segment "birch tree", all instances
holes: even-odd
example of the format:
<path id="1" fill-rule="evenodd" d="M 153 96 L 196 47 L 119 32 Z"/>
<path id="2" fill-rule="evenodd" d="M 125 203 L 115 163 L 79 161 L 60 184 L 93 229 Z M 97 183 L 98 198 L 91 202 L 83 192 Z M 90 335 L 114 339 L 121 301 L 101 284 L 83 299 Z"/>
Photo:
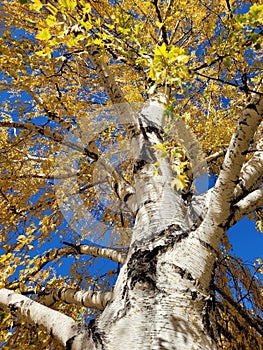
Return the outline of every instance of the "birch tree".
<path id="1" fill-rule="evenodd" d="M 127 349 L 137 350 L 170 349 L 262 349 L 263 323 L 262 284 L 263 264 L 260 256 L 251 266 L 232 254 L 228 236 L 228 229 L 247 216 L 254 221 L 257 231 L 262 231 L 263 177 L 262 129 L 263 103 L 262 72 L 262 40 L 263 6 L 253 1 L 245 2 L 225 0 L 207 2 L 199 1 L 165 1 L 3 0 L 0 6 L 1 32 L 0 40 L 1 96 L 0 143 L 1 266 L 0 293 L 1 323 L 0 338 L 3 349 Z M 216 179 L 214 187 L 207 186 L 207 173 Z M 100 273 L 102 258 L 111 261 Z M 201 191 L 198 187 L 200 180 L 204 185 Z"/>

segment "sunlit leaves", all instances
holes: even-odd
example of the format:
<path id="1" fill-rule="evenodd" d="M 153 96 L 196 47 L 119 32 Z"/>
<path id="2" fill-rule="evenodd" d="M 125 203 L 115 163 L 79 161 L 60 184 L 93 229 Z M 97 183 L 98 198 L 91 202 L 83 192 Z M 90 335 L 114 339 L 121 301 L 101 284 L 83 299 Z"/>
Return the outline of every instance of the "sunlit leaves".
<path id="1" fill-rule="evenodd" d="M 75 0 L 59 0 L 58 3 L 60 7 L 62 10 L 63 11 L 69 11 L 74 10 L 77 4 L 77 1 Z"/>
<path id="2" fill-rule="evenodd" d="M 87 52 L 89 47 L 96 47 L 99 54 L 99 60 L 107 65 L 128 102 L 142 102 L 153 95 L 168 95 L 168 111 L 185 122 L 194 133 L 207 156 L 227 148 L 241 109 L 246 105 L 250 95 L 262 78 L 262 5 L 254 3 L 243 7 L 242 2 L 221 0 L 208 2 L 202 1 L 158 1 L 159 16 L 152 1 L 110 1 L 63 0 L 52 1 L 2 0 L 0 13 L 3 30 L 0 40 L 1 98 L 1 120 L 10 121 L 32 122 L 50 129 L 60 135 L 65 135 L 82 120 L 88 118 L 85 128 L 86 135 L 94 135 L 94 141 L 103 148 L 121 144 L 122 138 L 113 130 L 108 130 L 98 136 L 94 131 L 97 126 L 93 112 L 100 109 L 102 104 L 111 104 Z M 1 286 L 11 286 L 21 291 L 38 291 L 44 285 L 59 287 L 67 282 L 92 286 L 93 282 L 89 272 L 92 266 L 88 260 L 70 260 L 69 277 L 62 278 L 55 269 L 64 261 L 55 257 L 49 249 L 51 244 L 60 244 L 66 237 L 76 241 L 79 237 L 68 230 L 59 211 L 54 193 L 54 175 L 67 175 L 67 171 L 57 174 L 54 170 L 54 159 L 59 149 L 58 140 L 49 138 L 40 133 L 10 127 L 1 129 L 0 139 L 1 189 L 0 195 L 2 254 L 0 259 L 1 271 Z M 81 164 L 77 179 L 84 208 L 97 213 L 103 222 L 115 226 L 116 230 L 123 225 L 127 227 L 131 224 L 131 217 L 121 218 L 119 211 L 97 210 L 99 203 L 92 182 L 95 162 L 82 153 L 79 157 Z M 152 148 L 158 154 L 155 174 L 159 173 L 160 161 L 168 161 L 171 169 L 171 185 L 174 190 L 183 191 L 192 185 L 188 172 L 190 164 L 184 149 L 169 138 Z M 234 281 L 236 292 L 242 297 L 242 287 L 255 302 L 253 312 L 259 312 L 263 302 L 257 296 L 256 284 L 249 290 L 251 275 L 247 269 L 243 269 L 227 256 L 223 258 L 224 270 L 218 279 L 227 292 L 231 295 L 230 281 Z M 133 163 L 129 160 L 118 167 L 126 181 L 133 181 Z M 234 327 L 235 311 L 231 309 L 231 317 L 225 303 L 221 314 L 231 323 L 231 331 L 237 331 Z M 81 310 L 63 305 L 58 305 L 59 309 L 79 319 L 82 317 Z M 215 175 L 219 171 L 222 161 L 222 157 L 209 164 Z M 262 231 L 262 213 L 258 212 L 251 217 L 256 221 L 257 229 Z M 38 341 L 48 345 L 47 336 L 40 333 L 33 339 L 39 347 Z M 50 262 L 45 265 L 41 253 L 49 253 Z M 9 318 L 3 315 L 2 322 L 11 327 Z M 77 212 L 75 219 L 81 221 L 82 215 Z M 65 157 L 65 169 L 71 168 Z M 114 273 L 111 269 L 107 275 L 113 277 Z M 101 281 L 100 287 L 105 287 Z"/>
<path id="3" fill-rule="evenodd" d="M 189 79 L 188 69 L 186 65 L 190 57 L 186 55 L 183 48 L 175 47 L 167 47 L 165 43 L 161 44 L 163 45 L 157 47 L 154 51 L 154 56 L 150 67 L 149 74 L 149 78 L 157 84 L 166 82 L 170 84 L 177 83 L 180 87 L 184 81 L 185 82 L 188 77 Z"/>
<path id="4" fill-rule="evenodd" d="M 50 32 L 48 28 L 43 28 L 36 36 L 37 39 L 42 40 L 47 40 L 51 38 L 51 36 Z"/>
<path id="5" fill-rule="evenodd" d="M 254 3 L 246 14 L 242 15 L 241 14 L 238 18 L 238 21 L 241 23 L 242 27 L 250 26 L 255 28 L 259 26 L 262 26 L 263 20 L 263 5 L 258 4 Z"/>
<path id="6" fill-rule="evenodd" d="M 43 2 L 42 4 L 41 0 L 32 0 L 32 4 L 30 5 L 31 9 L 36 10 L 38 12 L 43 6 Z"/>

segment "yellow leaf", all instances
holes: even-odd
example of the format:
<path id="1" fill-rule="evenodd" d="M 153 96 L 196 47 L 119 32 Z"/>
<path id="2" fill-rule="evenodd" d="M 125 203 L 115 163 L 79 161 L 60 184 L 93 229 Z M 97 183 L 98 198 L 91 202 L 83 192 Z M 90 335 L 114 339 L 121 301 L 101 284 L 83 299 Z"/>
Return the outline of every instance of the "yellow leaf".
<path id="1" fill-rule="evenodd" d="M 18 241 L 25 241 L 26 239 L 27 238 L 23 235 L 19 235 L 17 238 Z"/>
<path id="2" fill-rule="evenodd" d="M 164 151 L 166 150 L 166 148 L 165 144 L 155 144 L 157 145 L 154 145 L 151 147 L 157 150 Z"/>
<path id="3" fill-rule="evenodd" d="M 47 25 L 50 27 L 55 26 L 56 24 L 56 17 L 52 15 L 49 15 L 46 20 Z"/>
<path id="4" fill-rule="evenodd" d="M 36 36 L 37 39 L 42 40 L 49 40 L 51 37 L 51 35 L 48 28 L 42 28 L 44 29 L 40 30 Z"/>
<path id="5" fill-rule="evenodd" d="M 76 0 L 59 0 L 59 3 L 63 9 L 69 10 L 73 10 L 76 6 L 77 5 Z"/>
<path id="6" fill-rule="evenodd" d="M 177 190 L 181 190 L 185 188 L 187 185 L 187 180 L 185 175 L 184 174 L 182 175 L 178 174 L 177 176 L 176 174 L 175 180 L 174 178 L 171 182 L 171 186 L 173 190 L 176 187 Z"/>
<path id="7" fill-rule="evenodd" d="M 5 254 L 0 257 L 0 263 L 2 263 L 9 259 L 13 254 L 9 253 Z"/>
<path id="8" fill-rule="evenodd" d="M 157 27 L 160 29 L 163 25 L 163 23 L 162 23 L 157 20 L 156 23 Z"/>
<path id="9" fill-rule="evenodd" d="M 154 51 L 155 55 L 160 55 L 164 57 L 168 56 L 167 55 L 166 45 L 164 42 L 162 45 L 157 47 Z"/>
<path id="10" fill-rule="evenodd" d="M 43 5 L 40 0 L 33 0 L 33 2 L 31 6 L 29 7 L 32 9 L 37 11 L 38 13 L 40 10 L 43 6 Z"/>

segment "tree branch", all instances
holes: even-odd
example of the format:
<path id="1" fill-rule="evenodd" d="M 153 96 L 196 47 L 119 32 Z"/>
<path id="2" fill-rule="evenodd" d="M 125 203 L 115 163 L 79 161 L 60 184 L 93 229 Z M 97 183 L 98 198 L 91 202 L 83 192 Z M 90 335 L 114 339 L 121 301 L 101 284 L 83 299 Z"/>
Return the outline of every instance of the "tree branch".
<path id="1" fill-rule="evenodd" d="M 49 306 L 53 305 L 56 301 L 63 301 L 68 304 L 72 304 L 80 306 L 83 306 L 91 308 L 95 308 L 99 310 L 104 310 L 108 302 L 112 299 L 113 293 L 111 292 L 104 292 L 106 293 L 100 292 L 90 291 L 76 290 L 72 288 L 68 287 L 63 287 L 61 288 L 55 288 L 44 290 L 41 294 L 41 301 L 44 305 Z"/>
<path id="2" fill-rule="evenodd" d="M 113 76 L 106 63 L 102 61 L 101 56 L 100 49 L 94 45 L 91 45 L 87 47 L 86 51 L 90 60 L 91 61 L 94 68 L 98 75 L 100 81 L 102 85 L 105 89 L 108 95 L 112 102 L 112 103 L 119 104 L 127 104 L 127 101 L 124 96 L 122 91 L 116 82 Z"/>
<path id="3" fill-rule="evenodd" d="M 29 174 L 31 173 L 23 174 L 13 174 L 13 176 L 2 176 L 3 179 L 7 180 L 11 180 L 27 178 L 27 179 L 34 178 L 42 179 L 47 180 L 59 180 L 68 179 L 79 175 L 79 173 L 78 171 L 76 172 L 61 174 L 50 174 L 38 173 Z M 1 175 L 0 177 L 1 179 Z"/>
<path id="4" fill-rule="evenodd" d="M 82 146 L 67 140 L 62 135 L 52 131 L 49 126 L 39 126 L 32 123 L 23 122 L 7 121 L 0 121 L 0 127 L 15 128 L 19 128 L 34 132 L 53 140 L 67 146 L 80 152 L 84 153 L 86 152 L 84 147 Z"/>
<path id="5" fill-rule="evenodd" d="M 262 123 L 258 130 L 258 135 L 259 141 L 256 146 L 256 151 L 252 157 L 244 164 L 241 170 L 239 183 L 237 185 L 234 191 L 234 198 L 239 199 L 244 195 L 257 188 L 263 183 L 263 154 L 260 150 L 263 146 L 263 139 L 262 135 L 263 129 L 263 123 Z"/>
<path id="6" fill-rule="evenodd" d="M 0 289 L 0 307 L 6 311 L 26 322 L 40 327 L 62 344 L 66 349 L 79 350 L 84 348 L 94 350 L 95 346 L 91 334 L 90 334 L 79 326 L 73 319 L 55 310 L 53 310 L 41 304 L 15 292 L 7 289 Z"/>
<path id="7" fill-rule="evenodd" d="M 245 109 L 242 116 L 239 120 L 237 127 L 233 135 L 226 155 L 218 178 L 215 186 L 212 192 L 210 204 L 206 217 L 203 223 L 207 228 L 213 226 L 219 227 L 220 225 L 224 226 L 231 215 L 231 207 L 234 196 L 234 192 L 236 185 L 239 181 L 240 172 L 245 159 L 243 152 L 247 150 L 259 125 L 262 120 L 263 112 L 263 96 L 257 95 L 253 95 L 251 102 Z"/>
<path id="8" fill-rule="evenodd" d="M 263 187 L 260 188 L 248 194 L 245 198 L 241 199 L 238 203 L 234 204 L 233 209 L 233 215 L 229 223 L 229 227 L 239 221 L 245 216 L 249 214 L 255 210 L 263 206 Z"/>
<path id="9" fill-rule="evenodd" d="M 153 2 L 152 2 L 155 8 L 155 11 L 157 15 L 158 20 L 162 25 L 160 29 L 161 30 L 162 38 L 163 42 L 167 45 L 169 44 L 168 40 L 168 36 L 166 30 L 165 25 L 164 25 L 160 10 L 158 6 L 158 0 L 153 0 Z"/>
<path id="10" fill-rule="evenodd" d="M 225 81 L 224 79 L 218 78 L 214 78 L 216 77 L 206 75 L 199 72 L 193 70 L 196 75 L 200 76 L 209 80 L 215 81 L 231 86 L 235 87 L 239 89 L 244 92 L 249 93 L 256 93 L 260 95 L 263 95 L 263 93 L 251 89 L 246 86 L 241 86 L 238 84 L 234 83 L 230 81 Z"/>
<path id="11" fill-rule="evenodd" d="M 87 245 L 81 244 L 77 245 L 70 243 L 66 242 L 62 242 L 65 244 L 73 248 L 75 252 L 76 253 L 80 254 L 91 255 L 95 257 L 100 257 L 109 259 L 115 262 L 117 262 L 123 264 L 125 263 L 127 257 L 126 253 L 120 252 L 116 250 L 109 248 L 105 248 Z"/>
<path id="12" fill-rule="evenodd" d="M 219 151 L 214 153 L 210 155 L 205 158 L 206 162 L 208 163 L 214 160 L 215 160 L 220 157 L 225 155 L 226 154 L 226 150 L 221 150 Z"/>
<path id="13" fill-rule="evenodd" d="M 240 181 L 239 182 L 235 189 L 234 193 L 234 197 L 235 199 L 239 199 L 244 195 L 257 188 L 263 183 L 263 156 L 260 157 L 255 155 L 246 163 L 244 165 L 241 171 Z"/>
<path id="14" fill-rule="evenodd" d="M 91 255 L 95 257 L 99 257 L 106 258 L 113 261 L 121 264 L 125 263 L 127 257 L 126 253 L 117 251 L 113 249 L 109 248 L 104 248 L 92 246 L 83 244 L 76 245 L 68 242 L 63 242 L 67 247 L 60 248 L 56 248 L 47 252 L 42 256 L 37 259 L 35 259 L 34 266 L 26 275 L 20 277 L 24 284 L 31 278 L 33 277 L 49 263 L 52 261 L 57 260 L 69 255 L 78 255 L 76 254 L 85 255 Z M 19 282 L 15 281 L 8 286 L 11 290 L 19 287 Z"/>

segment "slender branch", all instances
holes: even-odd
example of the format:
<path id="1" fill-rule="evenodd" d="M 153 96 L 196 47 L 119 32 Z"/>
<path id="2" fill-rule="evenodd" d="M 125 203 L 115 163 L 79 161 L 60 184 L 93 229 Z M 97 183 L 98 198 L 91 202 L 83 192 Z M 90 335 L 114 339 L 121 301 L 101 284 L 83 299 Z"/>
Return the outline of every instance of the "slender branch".
<path id="1" fill-rule="evenodd" d="M 263 93 L 251 89 L 246 86 L 240 86 L 239 84 L 233 83 L 229 81 L 227 81 L 223 80 L 225 79 L 217 78 L 203 74 L 199 72 L 195 71 L 194 73 L 197 75 L 207 79 L 210 80 L 216 81 L 227 85 L 235 87 L 247 93 L 249 92 L 251 93 L 255 93 L 261 95 L 263 95 Z"/>
<path id="2" fill-rule="evenodd" d="M 211 162 L 226 154 L 226 150 L 221 150 L 219 151 L 214 153 L 206 157 L 205 159 L 207 163 Z"/>
<path id="3" fill-rule="evenodd" d="M 99 257 L 106 258 L 113 261 L 121 264 L 125 263 L 127 256 L 125 252 L 119 252 L 113 249 L 109 248 L 104 248 L 92 246 L 84 244 L 75 245 L 67 242 L 63 242 L 67 247 L 53 249 L 47 252 L 42 256 L 35 258 L 34 267 L 26 274 L 23 276 L 22 274 L 20 281 L 22 280 L 24 285 L 29 279 L 32 278 L 49 263 L 52 261 L 57 260 L 69 255 L 78 255 L 76 254 L 85 255 L 90 255 L 95 257 Z M 8 286 L 11 290 L 19 287 L 19 281 L 15 281 Z"/>
<path id="4" fill-rule="evenodd" d="M 263 335 L 263 320 L 262 320 L 258 318 L 256 319 L 251 317 L 240 304 L 239 304 L 231 297 L 225 293 L 222 289 L 217 286 L 215 286 L 215 290 L 231 305 L 235 308 L 238 312 L 248 323 L 253 328 L 262 335 Z"/>
<path id="5" fill-rule="evenodd" d="M 123 252 L 119 252 L 116 250 L 109 248 L 105 248 L 87 245 L 81 244 L 77 245 L 70 243 L 66 242 L 62 242 L 65 244 L 73 248 L 76 253 L 81 254 L 87 255 L 91 255 L 95 257 L 99 257 L 106 258 L 119 263 L 124 264 L 126 260 L 127 256 L 127 254 Z"/>
<path id="6" fill-rule="evenodd" d="M 231 18 L 233 18 L 233 14 L 229 0 L 226 0 L 226 3 L 229 14 Z"/>
<path id="7" fill-rule="evenodd" d="M 55 310 L 53 310 L 27 297 L 9 290 L 7 289 L 0 289 L 0 307 L 14 316 L 30 324 L 36 325 L 44 330 L 62 344 L 65 348 L 79 350 L 85 348 L 90 350 L 95 349 L 95 346 L 90 333 L 83 329 L 71 318 Z"/>
<path id="8" fill-rule="evenodd" d="M 91 308 L 95 308 L 99 310 L 104 310 L 108 302 L 112 299 L 113 293 L 111 292 L 98 292 L 90 291 L 76 290 L 72 288 L 68 287 L 63 287 L 61 288 L 54 288 L 45 290 L 41 292 L 41 301 L 44 305 L 49 306 L 53 305 L 56 301 L 63 301 L 68 304 L 72 304 L 80 306 L 83 306 Z"/>
<path id="9" fill-rule="evenodd" d="M 47 174 L 41 173 L 35 174 L 37 173 L 29 174 L 31 173 L 23 174 L 13 174 L 13 176 L 6 176 L 0 177 L 1 178 L 5 180 L 11 180 L 26 178 L 26 179 L 35 178 L 47 180 L 58 180 L 69 179 L 69 178 L 78 176 L 79 172 L 78 171 L 76 172 L 61 174 L 55 174 L 57 175 L 51 174 Z"/>
<path id="10" fill-rule="evenodd" d="M 67 146 L 80 152 L 85 153 L 86 149 L 82 146 L 67 140 L 62 135 L 52 131 L 49 126 L 39 126 L 32 123 L 25 122 L 5 121 L 0 121 L 0 127 L 16 128 L 20 128 L 37 133 L 48 138 Z"/>
<path id="11" fill-rule="evenodd" d="M 158 20 L 162 25 L 160 29 L 162 34 L 162 38 L 165 44 L 167 45 L 169 44 L 168 40 L 168 36 L 163 21 L 160 10 L 158 6 L 158 0 L 153 0 L 153 2 L 152 2 L 155 8 L 155 11 L 157 15 Z"/>
<path id="12" fill-rule="evenodd" d="M 263 188 L 260 188 L 256 190 L 248 194 L 248 195 L 233 206 L 233 214 L 229 223 L 229 227 L 239 221 L 245 216 L 249 214 L 259 208 L 263 206 Z"/>

